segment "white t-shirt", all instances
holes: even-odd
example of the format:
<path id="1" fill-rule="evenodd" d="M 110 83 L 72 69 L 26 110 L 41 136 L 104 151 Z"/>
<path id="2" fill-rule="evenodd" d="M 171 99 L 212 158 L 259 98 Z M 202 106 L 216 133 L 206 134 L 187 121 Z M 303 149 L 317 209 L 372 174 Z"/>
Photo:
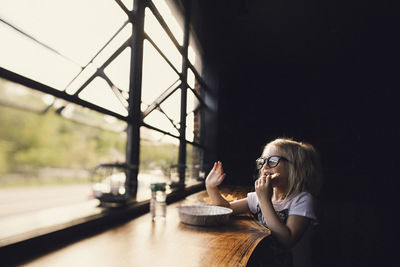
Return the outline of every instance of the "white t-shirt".
<path id="1" fill-rule="evenodd" d="M 303 192 L 291 199 L 272 203 L 277 214 L 285 224 L 289 215 L 294 215 L 303 216 L 311 219 L 311 226 L 307 228 L 301 239 L 297 243 L 291 250 L 293 262 L 293 267 L 305 267 L 311 266 L 311 239 L 314 227 L 318 224 L 314 204 L 314 200 L 311 194 L 307 192 Z M 266 224 L 259 207 L 259 202 L 255 191 L 247 194 L 249 209 L 257 218 L 261 223 L 268 227 Z"/>

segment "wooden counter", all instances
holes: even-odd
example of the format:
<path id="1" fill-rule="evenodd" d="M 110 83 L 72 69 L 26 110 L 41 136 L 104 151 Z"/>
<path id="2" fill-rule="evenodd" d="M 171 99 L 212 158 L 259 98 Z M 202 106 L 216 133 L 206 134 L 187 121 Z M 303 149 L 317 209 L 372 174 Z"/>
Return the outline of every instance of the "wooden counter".
<path id="1" fill-rule="evenodd" d="M 177 207 L 182 204 L 192 204 L 209 201 L 206 192 L 202 191 L 188 197 L 184 200 L 168 206 L 166 220 L 152 222 L 150 214 L 143 215 L 115 228 L 77 242 L 27 263 L 25 266 L 141 266 L 145 267 L 152 266 L 246 266 L 251 254 L 260 241 L 270 234 L 269 230 L 262 226 L 251 215 L 232 216 L 227 225 L 214 227 L 203 227 L 187 225 L 180 222 Z M 241 196 L 246 193 L 237 190 L 228 197 L 236 197 Z"/>

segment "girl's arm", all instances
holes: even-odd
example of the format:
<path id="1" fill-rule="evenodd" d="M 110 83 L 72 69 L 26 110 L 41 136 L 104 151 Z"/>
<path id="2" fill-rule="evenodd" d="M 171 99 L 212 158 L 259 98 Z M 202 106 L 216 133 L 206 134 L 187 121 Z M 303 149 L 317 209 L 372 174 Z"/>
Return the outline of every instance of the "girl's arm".
<path id="1" fill-rule="evenodd" d="M 270 176 L 263 176 L 256 181 L 255 186 L 257 196 L 259 200 L 261 211 L 268 226 L 272 233 L 277 239 L 281 244 L 288 248 L 294 246 L 301 237 L 306 230 L 310 223 L 310 220 L 307 218 L 302 216 L 292 215 L 289 216 L 286 224 L 283 223 L 278 216 L 275 211 L 271 199 L 272 193 L 272 189 Z"/>
<path id="2" fill-rule="evenodd" d="M 222 163 L 218 161 L 214 165 L 212 169 L 208 175 L 206 179 L 206 189 L 209 196 L 212 204 L 214 205 L 227 207 L 232 209 L 234 214 L 242 213 L 249 211 L 247 200 L 247 198 L 231 202 L 228 202 L 220 193 L 218 187 L 224 179 L 226 175 L 223 170 Z"/>

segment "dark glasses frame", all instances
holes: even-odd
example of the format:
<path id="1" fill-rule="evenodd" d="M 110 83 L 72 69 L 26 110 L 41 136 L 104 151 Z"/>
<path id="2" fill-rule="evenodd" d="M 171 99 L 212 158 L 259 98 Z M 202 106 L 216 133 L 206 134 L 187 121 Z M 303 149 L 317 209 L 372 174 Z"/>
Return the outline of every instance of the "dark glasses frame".
<path id="1" fill-rule="evenodd" d="M 273 155 L 266 158 L 259 157 L 261 158 L 256 159 L 256 165 L 257 169 L 261 169 L 266 163 L 269 168 L 276 168 L 274 167 L 278 166 L 279 162 L 282 160 L 289 162 L 289 160 L 284 157 L 276 155 Z"/>

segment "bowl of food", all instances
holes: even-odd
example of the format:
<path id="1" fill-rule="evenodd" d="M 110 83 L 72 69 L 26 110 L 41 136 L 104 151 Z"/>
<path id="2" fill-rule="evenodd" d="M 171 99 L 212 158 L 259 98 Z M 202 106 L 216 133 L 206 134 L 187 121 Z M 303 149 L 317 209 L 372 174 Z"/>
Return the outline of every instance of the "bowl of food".
<path id="1" fill-rule="evenodd" d="M 183 223 L 191 225 L 204 226 L 212 226 L 223 225 L 228 223 L 230 217 L 233 212 L 232 209 L 224 207 L 219 206 L 207 205 L 183 205 L 178 207 L 180 220 Z"/>

